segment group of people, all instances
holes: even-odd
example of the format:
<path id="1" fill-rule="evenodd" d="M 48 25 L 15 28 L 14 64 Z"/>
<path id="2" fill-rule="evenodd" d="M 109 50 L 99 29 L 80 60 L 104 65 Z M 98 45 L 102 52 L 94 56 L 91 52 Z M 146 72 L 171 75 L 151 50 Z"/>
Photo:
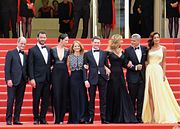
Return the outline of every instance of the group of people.
<path id="1" fill-rule="evenodd" d="M 19 26 L 20 20 L 23 22 L 22 23 L 22 32 L 24 37 L 28 37 L 28 39 L 31 35 L 32 24 L 31 26 L 31 24 L 33 16 L 34 18 L 35 12 L 35 5 L 34 7 L 35 0 L 1 0 L 0 3 L 0 14 L 1 28 L 2 34 L 4 38 L 9 38 L 9 31 L 11 28 L 12 32 L 12 38 L 17 38 L 18 36 L 18 29 L 20 33 L 19 27 L 18 25 L 17 27 L 17 22 Z"/>
<path id="2" fill-rule="evenodd" d="M 37 44 L 28 50 L 28 57 L 23 51 L 27 42 L 25 37 L 19 37 L 18 39 L 16 48 L 7 52 L 5 63 L 5 78 L 7 85 L 7 93 L 8 95 L 6 117 L 6 124 L 11 126 L 13 118 L 13 124 L 22 124 L 19 120 L 26 84 L 28 80 L 33 88 L 33 108 L 34 124 L 47 124 L 46 115 L 48 109 L 48 105 L 49 96 L 52 95 L 52 103 L 54 111 L 55 124 L 63 124 L 65 113 L 69 111 L 69 116 L 68 123 L 72 123 L 76 124 L 85 123 L 89 124 L 93 123 L 95 114 L 95 99 L 97 86 L 99 91 L 100 107 L 100 113 L 101 123 L 105 124 L 112 123 L 175 123 L 180 122 L 180 109 L 167 80 L 166 75 L 166 48 L 160 45 L 160 35 L 156 32 L 152 33 L 150 38 L 148 41 L 148 47 L 140 45 L 141 36 L 138 34 L 133 34 L 131 37 L 131 45 L 123 51 L 122 44 L 123 40 L 121 35 L 117 34 L 113 35 L 109 40 L 109 45 L 105 51 L 100 50 L 101 40 L 97 35 L 92 38 L 92 49 L 86 52 L 85 52 L 82 44 L 78 41 L 74 41 L 69 50 L 66 48 L 69 38 L 67 34 L 61 34 L 58 38 L 58 45 L 52 49 L 45 45 L 46 44 L 47 36 L 45 32 L 41 31 L 37 35 Z M 127 68 L 126 79 L 124 78 L 123 68 Z M 12 117 L 14 102 L 15 106 L 14 117 Z M 126 87 L 126 80 L 128 89 Z M 39 112 L 39 106 L 41 107 Z"/>

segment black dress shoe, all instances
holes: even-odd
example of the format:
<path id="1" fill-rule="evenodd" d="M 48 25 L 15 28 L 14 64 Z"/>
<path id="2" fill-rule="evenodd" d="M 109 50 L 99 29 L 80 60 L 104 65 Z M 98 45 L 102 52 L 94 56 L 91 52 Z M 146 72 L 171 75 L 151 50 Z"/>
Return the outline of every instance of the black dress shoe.
<path id="1" fill-rule="evenodd" d="M 40 123 L 39 122 L 38 120 L 34 120 L 34 123 L 32 124 L 36 125 Z"/>
<path id="2" fill-rule="evenodd" d="M 137 119 L 138 121 L 138 123 L 143 123 L 142 119 Z"/>
<path id="3" fill-rule="evenodd" d="M 79 121 L 79 124 L 85 124 L 85 119 L 84 121 L 83 119 Z"/>
<path id="4" fill-rule="evenodd" d="M 14 121 L 13 124 L 16 125 L 22 125 L 24 124 L 19 121 Z"/>
<path id="5" fill-rule="evenodd" d="M 105 120 L 101 120 L 101 123 L 104 124 L 109 124 L 109 122 Z"/>
<path id="6" fill-rule="evenodd" d="M 86 122 L 84 123 L 88 124 L 93 124 L 93 118 L 91 118 Z"/>
<path id="7" fill-rule="evenodd" d="M 7 121 L 6 124 L 7 125 L 12 125 L 12 122 L 11 121 Z"/>
<path id="8" fill-rule="evenodd" d="M 40 124 L 48 124 L 46 120 L 40 120 Z"/>

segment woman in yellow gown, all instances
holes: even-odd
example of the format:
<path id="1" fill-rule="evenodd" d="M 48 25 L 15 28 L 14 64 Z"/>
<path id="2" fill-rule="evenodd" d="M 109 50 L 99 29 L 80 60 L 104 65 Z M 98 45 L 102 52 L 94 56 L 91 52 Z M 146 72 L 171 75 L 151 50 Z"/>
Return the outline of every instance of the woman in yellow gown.
<path id="1" fill-rule="evenodd" d="M 145 90 L 144 101 L 143 106 L 142 119 L 144 123 L 175 123 L 180 122 L 180 108 L 174 96 L 167 79 L 165 75 L 166 69 L 166 47 L 162 46 L 159 44 L 160 38 L 160 34 L 156 32 L 151 34 L 151 38 L 148 45 L 149 47 L 148 58 L 147 56 L 148 64 L 146 70 L 146 77 Z"/>

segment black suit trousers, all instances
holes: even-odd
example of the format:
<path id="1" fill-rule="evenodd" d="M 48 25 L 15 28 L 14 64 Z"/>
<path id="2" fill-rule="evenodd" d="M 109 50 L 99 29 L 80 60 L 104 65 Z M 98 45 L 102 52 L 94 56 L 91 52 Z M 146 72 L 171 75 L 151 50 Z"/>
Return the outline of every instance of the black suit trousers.
<path id="1" fill-rule="evenodd" d="M 142 77 L 140 77 L 138 82 L 134 83 L 128 82 L 128 86 L 129 94 L 131 98 L 132 102 L 133 103 L 136 114 L 137 119 L 140 120 L 141 120 L 142 111 L 143 105 L 144 96 L 145 82 L 140 78 Z"/>
<path id="2" fill-rule="evenodd" d="M 48 103 L 50 91 L 50 87 L 49 83 L 45 81 L 46 82 L 38 83 L 36 81 L 36 88 L 33 88 L 33 110 L 34 120 L 45 120 L 46 115 L 48 108 Z M 40 114 L 39 111 L 40 98 L 41 100 L 41 106 L 40 110 L 41 108 Z"/>
<path id="3" fill-rule="evenodd" d="M 9 38 L 9 32 L 10 26 L 9 28 L 9 23 L 11 23 L 12 31 L 12 36 L 13 38 L 17 38 L 17 32 L 16 28 L 17 18 L 17 11 L 15 10 L 6 10 L 8 11 L 3 11 L 1 15 L 2 17 L 3 28 L 4 38 Z"/>
<path id="4" fill-rule="evenodd" d="M 15 101 L 14 117 L 14 121 L 19 121 L 21 109 L 23 102 L 24 94 L 26 85 L 26 81 L 22 80 L 20 84 L 16 86 L 8 87 L 7 88 L 7 92 L 8 96 L 7 103 L 6 118 L 6 121 L 12 121 L 12 116 L 14 101 Z"/>
<path id="5" fill-rule="evenodd" d="M 83 30 L 81 38 L 87 38 L 88 34 L 88 26 L 89 20 L 90 10 L 88 9 L 84 10 L 86 9 L 82 10 L 74 11 L 74 23 L 72 31 L 70 35 L 71 38 L 76 38 L 78 30 L 80 18 L 84 19 L 83 20 Z"/>
<path id="6" fill-rule="evenodd" d="M 101 76 L 99 74 L 98 79 L 98 84 L 96 85 L 91 85 L 89 89 L 87 90 L 89 90 L 89 94 L 90 98 L 88 110 L 89 112 L 89 116 L 90 118 L 94 118 L 95 102 L 96 90 L 98 86 L 99 93 L 100 103 L 100 110 L 101 120 L 105 120 L 106 106 L 106 94 L 107 84 L 107 80 L 106 80 Z"/>

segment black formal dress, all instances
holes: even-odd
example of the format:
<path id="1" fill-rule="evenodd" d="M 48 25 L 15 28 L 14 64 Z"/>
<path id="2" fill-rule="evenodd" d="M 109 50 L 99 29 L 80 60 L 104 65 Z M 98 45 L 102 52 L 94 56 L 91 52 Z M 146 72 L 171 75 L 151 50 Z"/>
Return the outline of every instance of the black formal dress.
<path id="1" fill-rule="evenodd" d="M 108 83 L 107 92 L 107 100 L 106 119 L 111 123 L 133 123 L 137 122 L 134 112 L 134 107 L 131 101 L 131 99 L 127 91 L 126 84 L 123 71 L 123 67 L 126 67 L 126 58 L 124 54 L 123 53 L 120 57 L 115 54 L 112 52 L 110 52 L 108 58 L 109 58 L 111 74 L 110 73 L 110 78 Z"/>
<path id="2" fill-rule="evenodd" d="M 73 18 L 73 6 L 71 2 L 66 3 L 62 2 L 59 4 L 58 15 L 59 13 L 59 22 L 60 26 L 59 27 L 59 32 L 62 33 L 68 33 L 70 32 L 72 28 L 70 26 L 70 22 L 66 23 L 62 21 L 65 20 L 72 20 Z"/>
<path id="3" fill-rule="evenodd" d="M 12 36 L 13 38 L 17 38 L 16 21 L 17 23 L 17 1 L 19 0 L 1 0 L 1 5 L 0 3 L 1 7 L 0 6 L 1 14 L 2 22 L 3 30 L 4 38 L 9 38 L 10 22 L 11 21 L 12 32 Z"/>
<path id="4" fill-rule="evenodd" d="M 142 35 L 140 35 L 144 38 L 148 38 L 150 34 L 153 30 L 154 20 L 153 22 L 154 14 L 154 9 L 153 11 L 154 4 L 154 0 L 146 0 L 148 1 L 144 0 L 141 0 L 140 4 L 142 13 L 141 14 L 141 23 Z"/>
<path id="5" fill-rule="evenodd" d="M 125 54 L 127 58 L 127 60 L 132 62 L 133 66 L 131 68 L 127 68 L 126 78 L 127 80 L 129 93 L 131 97 L 132 102 L 136 113 L 136 117 L 139 122 L 143 121 L 141 119 L 143 103 L 144 96 L 145 82 L 145 62 L 147 59 L 147 50 L 145 46 L 140 45 L 138 50 L 137 48 L 135 51 L 134 47 L 131 46 L 125 49 Z M 136 70 L 136 65 L 137 65 L 140 64 L 143 66 L 142 69 L 143 70 Z"/>
<path id="6" fill-rule="evenodd" d="M 69 62 L 71 71 L 70 82 L 70 89 L 71 107 L 71 122 L 77 124 L 83 121 L 86 121 L 87 119 L 87 105 L 88 103 L 87 92 L 86 88 L 84 84 L 83 74 L 84 70 L 83 65 L 83 55 L 77 56 L 76 56 L 73 54 L 69 56 Z"/>
<path id="7" fill-rule="evenodd" d="M 50 91 L 51 73 L 51 68 L 50 70 L 51 64 L 51 59 L 50 52 L 50 48 L 46 46 L 44 49 L 38 42 L 35 46 L 29 49 L 28 58 L 28 64 L 29 74 L 30 80 L 34 79 L 36 83 L 36 88 L 33 88 L 33 109 L 34 121 L 40 121 L 41 123 L 45 123 L 43 122 L 46 121 L 46 115 L 48 108 L 48 103 Z M 41 107 L 41 111 L 39 113 L 39 104 Z M 40 105 L 40 99 L 42 100 Z"/>
<path id="8" fill-rule="evenodd" d="M 179 0 L 166 0 L 166 16 L 167 18 L 176 17 L 180 17 L 179 13 L 178 6 L 176 8 L 172 8 L 171 4 L 170 6 L 171 3 L 180 2 Z"/>
<path id="9" fill-rule="evenodd" d="M 53 62 L 52 76 L 52 80 L 53 98 L 53 102 L 55 117 L 55 124 L 59 124 L 59 123 L 64 121 L 64 117 L 66 112 L 68 101 L 68 88 L 69 77 L 67 65 L 67 59 L 69 54 L 69 50 L 67 49 L 64 50 L 64 56 L 62 60 L 59 59 L 58 54 L 57 47 L 56 47 L 51 50 L 51 54 Z"/>
<path id="10" fill-rule="evenodd" d="M 9 120 L 11 123 L 12 119 L 13 107 L 14 103 L 15 103 L 14 116 L 14 122 L 15 122 L 19 121 L 20 117 L 21 107 L 22 107 L 24 95 L 26 83 L 27 81 L 27 57 L 25 53 L 20 53 L 18 53 L 18 49 L 17 48 L 13 50 L 7 52 L 5 64 L 5 80 L 12 80 L 13 86 L 11 87 L 7 87 L 7 92 L 8 94 L 6 115 L 6 119 L 7 123 Z M 22 60 L 21 59 L 20 54 L 21 54 L 22 58 Z M 22 64 L 21 61 L 23 62 Z M 15 99 L 15 102 L 14 101 Z"/>
<path id="11" fill-rule="evenodd" d="M 106 115 L 105 117 L 106 111 L 106 94 L 107 84 L 108 76 L 106 75 L 105 66 L 109 67 L 108 66 L 107 57 L 107 53 L 103 51 L 99 50 L 99 51 L 90 50 L 84 54 L 84 64 L 88 65 L 89 67 L 89 72 L 87 75 L 87 71 L 85 72 L 84 77 L 84 81 L 86 81 L 88 80 L 90 84 L 89 93 L 90 99 L 88 107 L 89 117 L 89 122 L 92 123 L 93 123 L 94 116 L 95 102 L 96 90 L 98 86 L 99 93 L 100 103 L 100 115 L 102 124 L 105 120 L 106 122 Z M 99 59 L 98 57 L 99 55 Z"/>
<path id="12" fill-rule="evenodd" d="M 112 20 L 113 16 L 112 11 L 112 0 L 98 0 L 98 21 L 101 23 L 108 24 L 112 24 Z"/>
<path id="13" fill-rule="evenodd" d="M 32 9 L 28 9 L 27 2 L 27 0 L 20 0 L 20 16 L 23 17 L 28 17 L 26 18 L 31 17 L 35 16 L 34 15 L 34 14 Z M 35 0 L 29 0 L 32 2 L 30 3 L 35 3 Z"/>

